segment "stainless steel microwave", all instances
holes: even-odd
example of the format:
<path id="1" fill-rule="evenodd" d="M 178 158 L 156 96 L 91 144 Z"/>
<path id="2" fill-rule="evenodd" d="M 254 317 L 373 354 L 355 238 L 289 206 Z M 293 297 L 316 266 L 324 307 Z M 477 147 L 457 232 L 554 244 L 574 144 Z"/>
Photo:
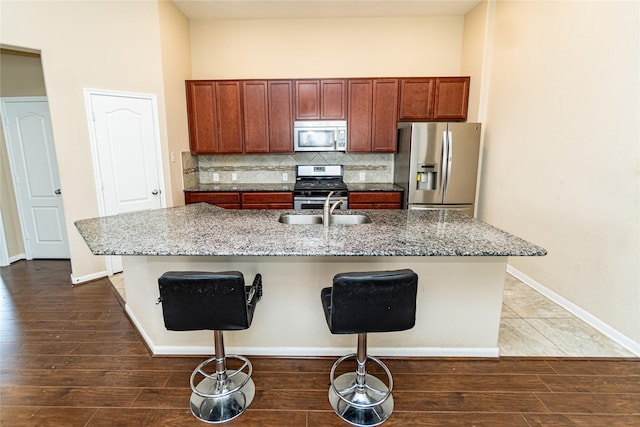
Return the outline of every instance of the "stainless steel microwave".
<path id="1" fill-rule="evenodd" d="M 294 121 L 294 151 L 346 151 L 347 147 L 347 121 L 326 121 Z"/>

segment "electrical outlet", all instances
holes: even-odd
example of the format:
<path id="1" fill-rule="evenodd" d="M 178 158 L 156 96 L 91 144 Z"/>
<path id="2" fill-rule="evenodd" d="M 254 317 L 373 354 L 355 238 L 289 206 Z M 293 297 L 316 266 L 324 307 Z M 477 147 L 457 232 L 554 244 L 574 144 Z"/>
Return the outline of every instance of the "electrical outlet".
<path id="1" fill-rule="evenodd" d="M 219 182 L 219 173 L 213 173 L 213 181 L 215 182 Z"/>
<path id="2" fill-rule="evenodd" d="M 237 179 L 237 173 L 232 173 L 231 175 L 231 179 L 232 181 L 236 181 Z"/>
<path id="3" fill-rule="evenodd" d="M 287 172 L 283 172 L 282 175 L 282 179 L 284 182 L 288 181 L 288 174 Z"/>
<path id="4" fill-rule="evenodd" d="M 360 172 L 359 175 L 359 180 L 361 181 L 365 181 L 365 172 Z"/>

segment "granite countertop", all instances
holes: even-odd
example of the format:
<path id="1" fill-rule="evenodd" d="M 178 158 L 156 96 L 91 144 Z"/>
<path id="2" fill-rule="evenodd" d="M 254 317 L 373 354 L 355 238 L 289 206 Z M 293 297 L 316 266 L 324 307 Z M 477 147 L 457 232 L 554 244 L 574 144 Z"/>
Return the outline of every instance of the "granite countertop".
<path id="1" fill-rule="evenodd" d="M 279 223 L 278 218 L 284 211 L 295 215 L 298 211 L 260 210 L 226 210 L 203 202 L 179 207 L 145 211 L 76 221 L 75 225 L 94 255 L 116 255 L 277 256 L 541 256 L 546 254 L 546 250 L 508 233 L 455 211 L 441 210 L 436 211 L 380 210 L 345 211 L 339 214 L 367 214 L 373 222 L 369 224 L 324 227 L 320 225 L 290 225 Z M 305 211 L 306 215 L 312 213 L 321 214 L 321 211 Z"/>
<path id="2" fill-rule="evenodd" d="M 196 186 L 185 188 L 183 192 L 269 192 L 294 191 L 294 183 L 281 182 L 283 183 L 235 183 L 231 184 L 227 183 L 220 183 L 200 184 Z M 396 185 L 392 183 L 347 183 L 348 191 L 403 191 L 402 187 Z"/>

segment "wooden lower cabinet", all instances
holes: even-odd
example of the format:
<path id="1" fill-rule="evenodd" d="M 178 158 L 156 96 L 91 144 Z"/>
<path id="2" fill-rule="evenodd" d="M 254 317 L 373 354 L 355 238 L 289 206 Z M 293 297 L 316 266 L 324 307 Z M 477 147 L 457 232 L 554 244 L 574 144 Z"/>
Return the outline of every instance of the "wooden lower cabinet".
<path id="1" fill-rule="evenodd" d="M 185 192 L 185 204 L 205 202 L 227 209 L 293 209 L 293 192 Z"/>
<path id="2" fill-rule="evenodd" d="M 240 192 L 185 192 L 185 204 L 188 204 L 204 202 L 228 209 L 240 209 L 241 205 Z"/>
<path id="3" fill-rule="evenodd" d="M 401 207 L 402 192 L 372 191 L 374 192 L 349 192 L 349 209 L 400 209 Z"/>
<path id="4" fill-rule="evenodd" d="M 293 209 L 293 192 L 244 192 L 242 195 L 242 209 Z"/>

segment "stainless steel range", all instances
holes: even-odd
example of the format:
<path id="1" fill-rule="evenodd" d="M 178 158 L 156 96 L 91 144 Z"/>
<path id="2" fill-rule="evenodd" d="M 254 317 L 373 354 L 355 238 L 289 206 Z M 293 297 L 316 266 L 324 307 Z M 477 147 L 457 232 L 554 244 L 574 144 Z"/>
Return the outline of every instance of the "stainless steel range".
<path id="1" fill-rule="evenodd" d="M 298 165 L 296 168 L 296 182 L 294 188 L 294 209 L 298 210 L 303 209 L 322 209 L 325 201 L 330 192 L 334 192 L 330 199 L 330 205 L 341 199 L 345 201 L 339 205 L 339 209 L 344 210 L 348 209 L 348 190 L 347 185 L 343 182 L 344 169 L 342 165 Z"/>

